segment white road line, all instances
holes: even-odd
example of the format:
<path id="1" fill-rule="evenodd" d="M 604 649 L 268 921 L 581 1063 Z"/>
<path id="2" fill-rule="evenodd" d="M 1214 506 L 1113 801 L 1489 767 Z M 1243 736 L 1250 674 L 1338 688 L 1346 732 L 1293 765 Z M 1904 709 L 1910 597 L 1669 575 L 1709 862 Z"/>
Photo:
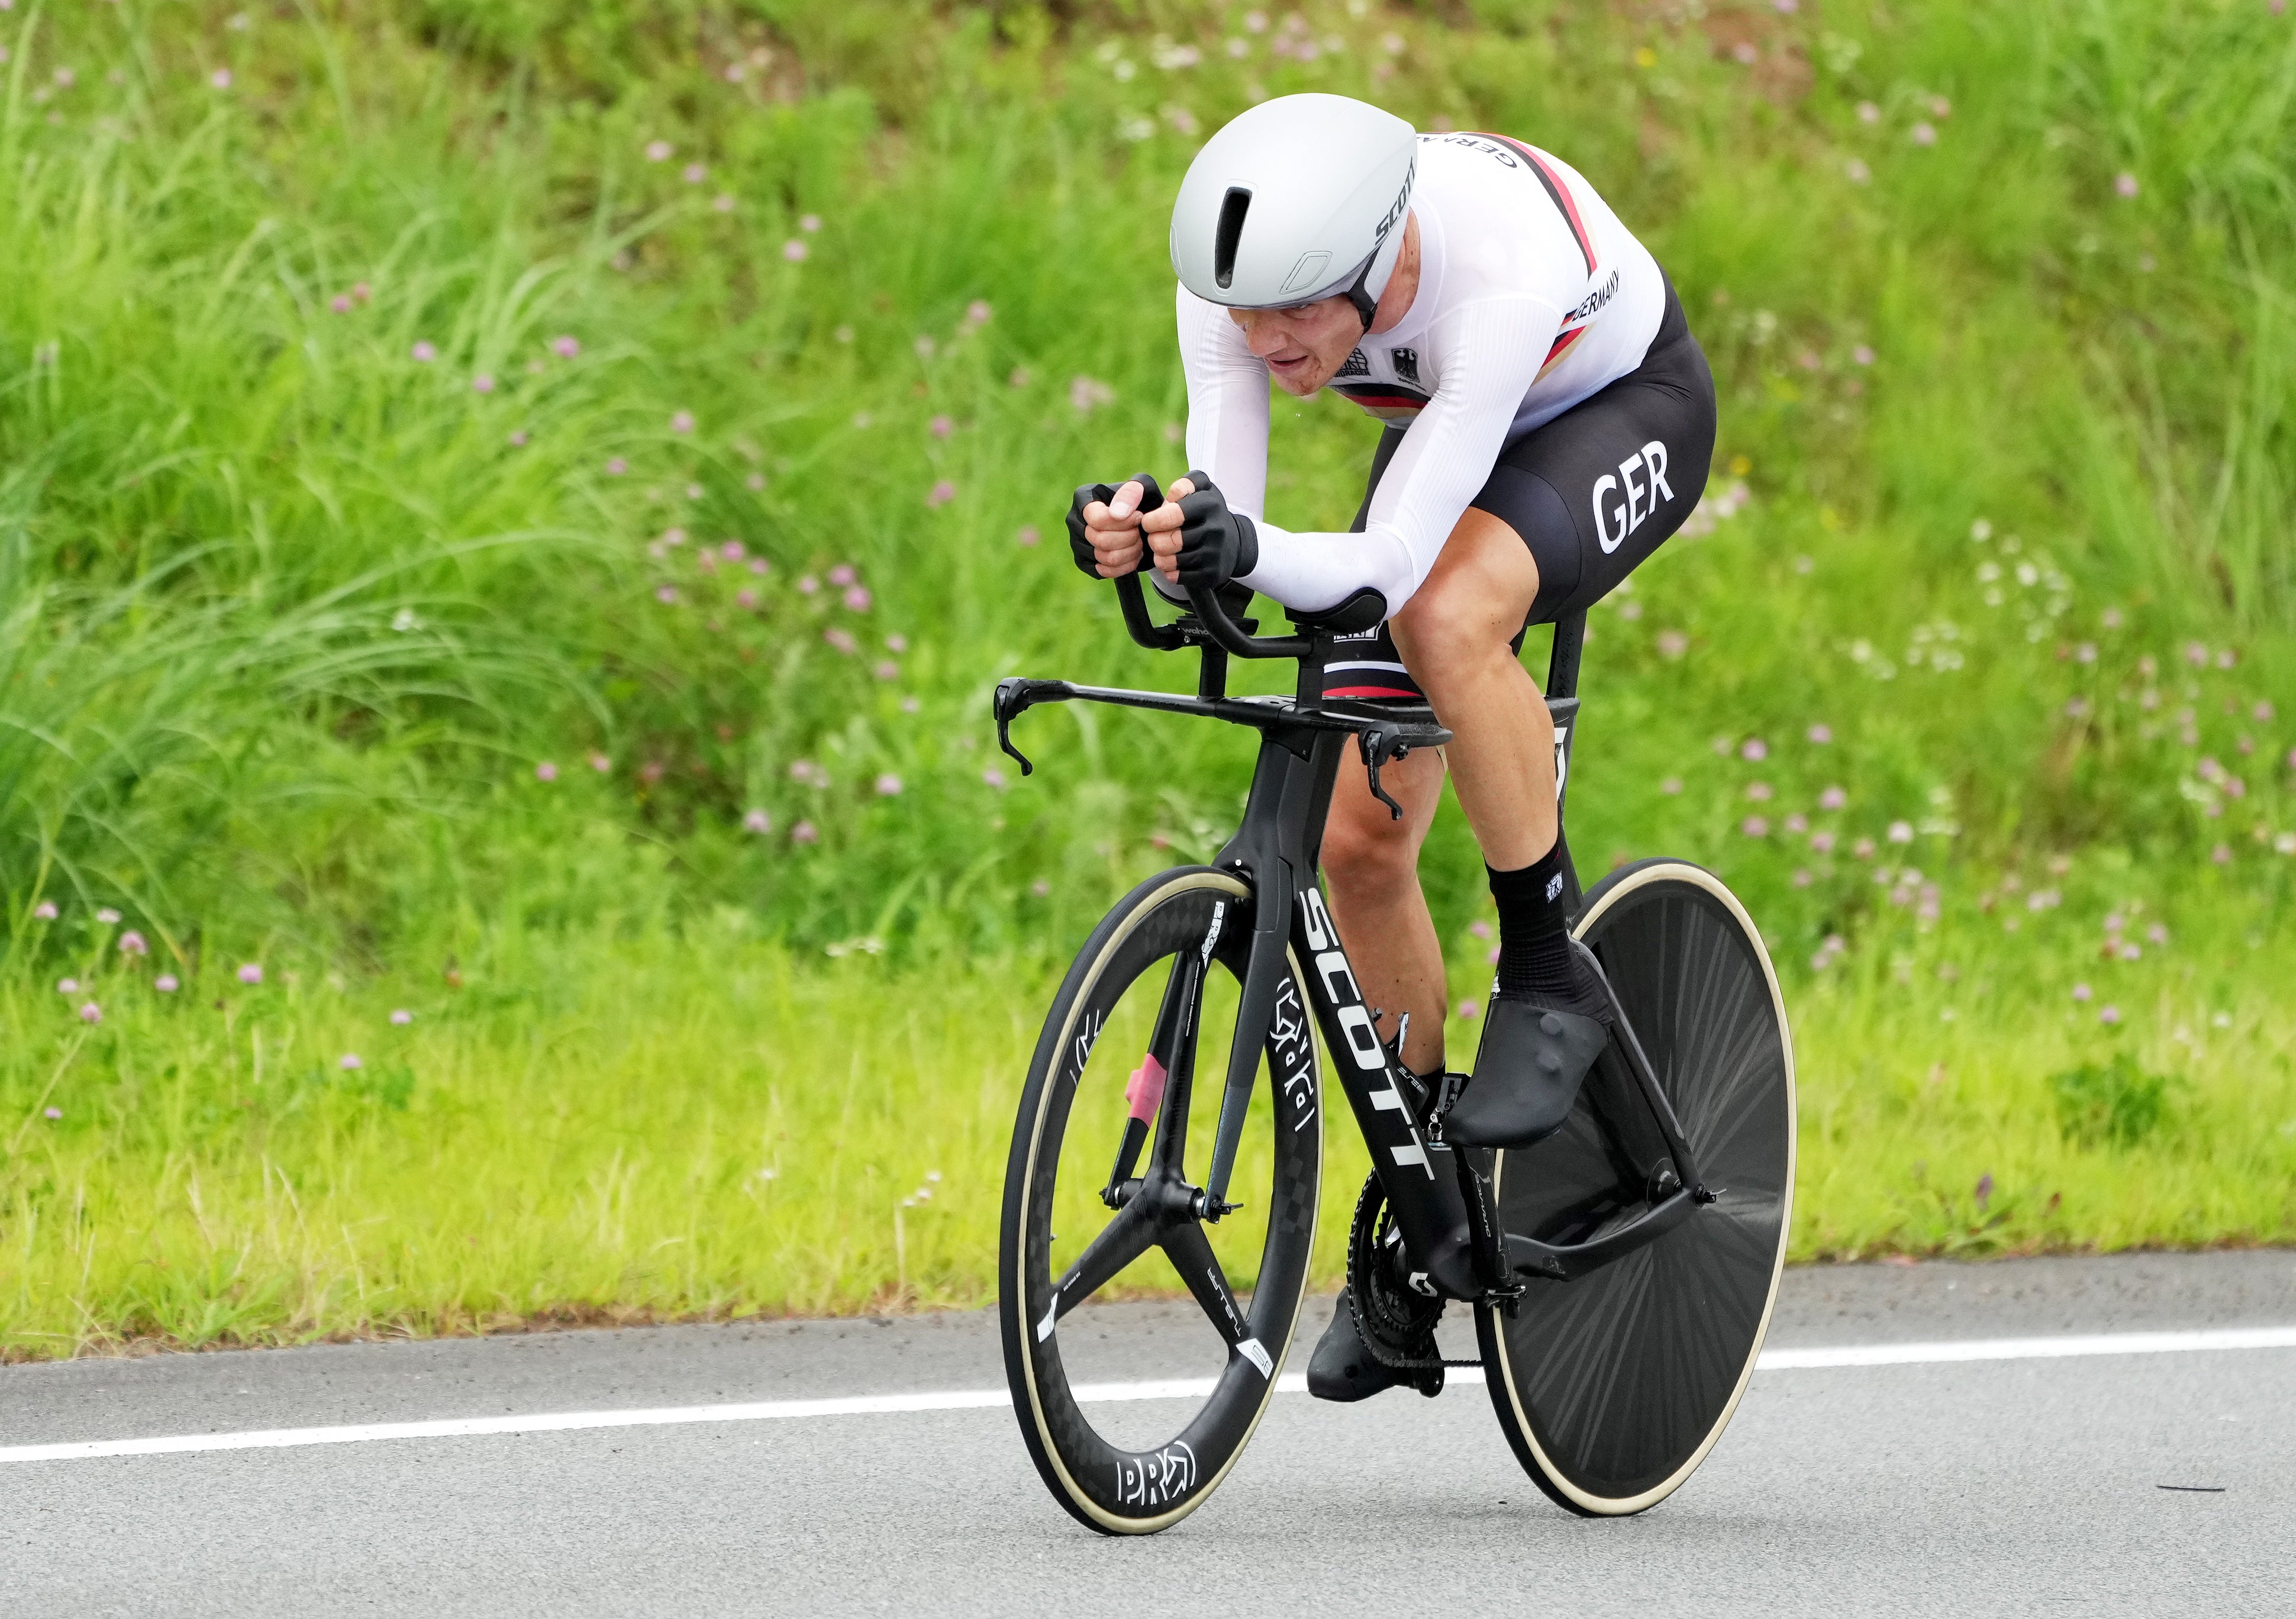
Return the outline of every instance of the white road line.
<path id="1" fill-rule="evenodd" d="M 285 1448 L 406 1439 L 453 1438 L 663 1426 L 783 1420 L 1006 1408 L 1011 1399 L 1006 1389 L 990 1389 L 618 1410 L 586 1411 L 281 1429 L 0 1447 L 0 1464 Z M 1816 1369 L 2296 1347 L 2296 1327 L 2282 1327 L 1767 1350 L 1757 1365 L 1759 1371 Z M 1213 1390 L 1214 1379 L 1200 1378 L 1078 1385 L 1072 1392 L 1084 1403 L 1204 1397 Z M 1292 1372 L 1277 1380 L 1278 1393 L 1304 1393 L 1305 1376 Z M 1479 1369 L 1454 1368 L 1454 1382 L 1480 1382 Z"/>
<path id="2" fill-rule="evenodd" d="M 2296 1327 L 2276 1327 L 1880 1344 L 1797 1350 L 1767 1350 L 1759 1358 L 1758 1371 L 2025 1360 L 2296 1347 Z"/>

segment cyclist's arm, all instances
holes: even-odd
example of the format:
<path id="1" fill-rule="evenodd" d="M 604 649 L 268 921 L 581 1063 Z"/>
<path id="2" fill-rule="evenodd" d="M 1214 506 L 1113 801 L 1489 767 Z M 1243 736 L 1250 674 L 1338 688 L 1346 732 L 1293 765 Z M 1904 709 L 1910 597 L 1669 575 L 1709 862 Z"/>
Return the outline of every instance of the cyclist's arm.
<path id="1" fill-rule="evenodd" d="M 1182 285 L 1177 292 L 1177 328 L 1189 403 L 1185 440 L 1189 466 L 1208 473 L 1232 509 L 1258 522 L 1262 514 L 1266 491 L 1270 376 L 1264 362 L 1252 354 L 1226 309 L 1195 296 Z M 1180 588 L 1151 566 L 1145 575 L 1153 587 L 1175 603 L 1184 600 Z"/>
<path id="2" fill-rule="evenodd" d="M 1293 532 L 1259 521 L 1259 563 L 1242 581 L 1288 606 L 1308 612 L 1327 608 L 1367 585 L 1385 596 L 1390 613 L 1400 609 L 1429 574 L 1452 530 L 1489 475 L 1524 396 L 1535 380 L 1562 320 L 1559 311 L 1540 300 L 1510 299 L 1480 302 L 1447 313 L 1430 334 L 1431 347 L 1444 356 L 1439 390 L 1413 423 L 1374 493 L 1363 533 Z"/>
<path id="3" fill-rule="evenodd" d="M 1177 292 L 1177 325 L 1189 403 L 1185 440 L 1189 465 L 1208 473 L 1232 509 L 1259 522 L 1263 514 L 1267 481 L 1270 374 L 1265 362 L 1250 352 L 1241 332 L 1226 310 L 1180 288 Z"/>

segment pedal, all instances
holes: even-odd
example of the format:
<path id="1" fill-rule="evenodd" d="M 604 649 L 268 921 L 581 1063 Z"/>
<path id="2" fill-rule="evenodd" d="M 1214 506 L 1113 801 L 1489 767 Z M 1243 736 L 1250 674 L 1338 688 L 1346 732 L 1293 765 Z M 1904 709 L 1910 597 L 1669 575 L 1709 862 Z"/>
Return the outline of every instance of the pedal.
<path id="1" fill-rule="evenodd" d="M 1443 1122 L 1472 1076 L 1465 1073 L 1447 1071 L 1436 1076 L 1431 1099 L 1423 1120 L 1423 1127 L 1431 1142 L 1443 1142 Z"/>

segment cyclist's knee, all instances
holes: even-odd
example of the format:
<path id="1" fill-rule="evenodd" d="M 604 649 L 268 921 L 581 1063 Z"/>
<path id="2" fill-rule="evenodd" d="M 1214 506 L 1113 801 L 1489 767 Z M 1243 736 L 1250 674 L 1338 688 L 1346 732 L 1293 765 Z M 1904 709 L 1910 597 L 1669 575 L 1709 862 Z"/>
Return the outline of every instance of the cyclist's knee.
<path id="1" fill-rule="evenodd" d="M 1327 822 L 1322 851 L 1322 863 L 1335 888 L 1356 891 L 1378 890 L 1416 882 L 1418 836 L 1411 822 L 1393 820 L 1388 809 L 1365 794 L 1365 808 L 1335 802 Z"/>
<path id="2" fill-rule="evenodd" d="M 1397 644 L 1411 673 L 1431 695 L 1455 677 L 1478 672 L 1494 660 L 1511 657 L 1507 643 L 1513 629 L 1499 628 L 1489 596 L 1472 587 L 1472 580 L 1456 576 L 1447 579 L 1431 579 L 1392 621 Z"/>

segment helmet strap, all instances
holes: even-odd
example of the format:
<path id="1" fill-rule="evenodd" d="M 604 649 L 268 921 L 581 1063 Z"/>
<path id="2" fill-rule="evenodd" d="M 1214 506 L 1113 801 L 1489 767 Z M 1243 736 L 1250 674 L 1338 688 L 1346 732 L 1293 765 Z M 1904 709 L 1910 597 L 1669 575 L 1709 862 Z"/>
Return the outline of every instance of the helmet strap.
<path id="1" fill-rule="evenodd" d="M 1390 238 L 1393 252 L 1388 251 L 1389 243 L 1382 243 L 1367 257 L 1353 281 L 1344 293 L 1358 315 L 1364 333 L 1368 333 L 1374 319 L 1378 304 L 1400 262 L 1408 220 L 1408 215 Z M 1386 273 L 1382 275 L 1379 292 L 1369 291 L 1369 279 L 1383 260 L 1386 264 Z"/>
<path id="2" fill-rule="evenodd" d="M 1367 292 L 1366 282 L 1378 256 L 1375 252 L 1372 257 L 1366 259 L 1361 271 L 1344 293 L 1359 316 L 1364 333 L 1368 333 L 1374 317 L 1379 299 Z"/>

